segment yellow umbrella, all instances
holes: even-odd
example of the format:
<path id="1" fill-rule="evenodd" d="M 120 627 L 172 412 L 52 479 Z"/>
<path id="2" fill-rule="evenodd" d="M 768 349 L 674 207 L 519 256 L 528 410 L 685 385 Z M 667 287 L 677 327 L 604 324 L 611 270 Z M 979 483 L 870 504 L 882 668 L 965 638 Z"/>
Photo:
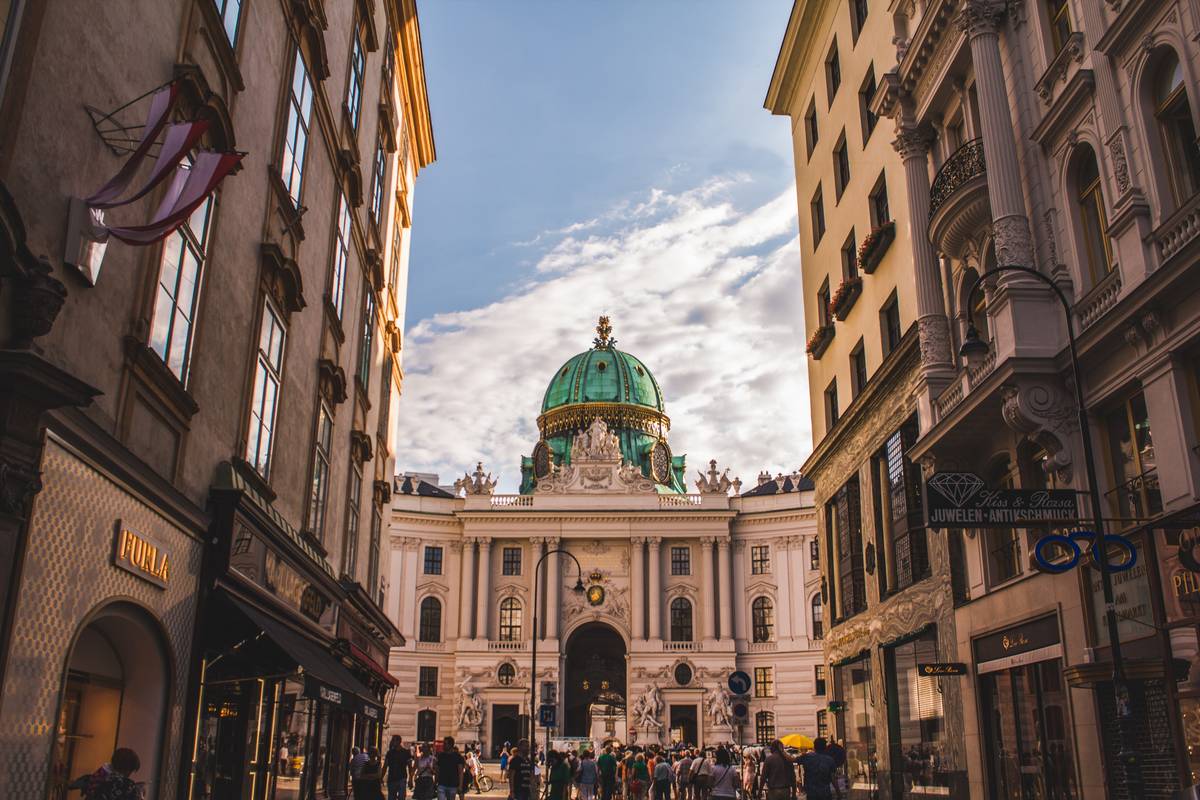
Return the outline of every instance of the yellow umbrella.
<path id="1" fill-rule="evenodd" d="M 812 749 L 814 744 L 812 739 L 802 734 L 795 733 L 784 736 L 780 741 L 784 746 L 797 749 Z"/>

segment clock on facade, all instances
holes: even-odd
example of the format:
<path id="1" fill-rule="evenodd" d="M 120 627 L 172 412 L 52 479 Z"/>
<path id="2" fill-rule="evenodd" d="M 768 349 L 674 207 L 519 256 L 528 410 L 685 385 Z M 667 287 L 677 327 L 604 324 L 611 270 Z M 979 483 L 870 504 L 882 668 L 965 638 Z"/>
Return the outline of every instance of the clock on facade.
<path id="1" fill-rule="evenodd" d="M 601 605 L 604 601 L 605 597 L 605 591 L 603 587 L 598 585 L 592 585 L 587 591 L 587 601 L 593 606 Z"/>

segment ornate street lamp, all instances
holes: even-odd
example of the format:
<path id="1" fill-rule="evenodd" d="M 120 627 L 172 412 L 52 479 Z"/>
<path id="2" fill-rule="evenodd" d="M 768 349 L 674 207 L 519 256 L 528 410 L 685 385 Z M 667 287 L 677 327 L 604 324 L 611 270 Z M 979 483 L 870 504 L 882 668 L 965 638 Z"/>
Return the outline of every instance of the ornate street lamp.
<path id="1" fill-rule="evenodd" d="M 536 670 L 538 631 L 538 603 L 539 573 L 546 558 L 552 554 L 564 554 L 570 557 L 576 564 L 578 575 L 573 591 L 578 594 L 582 594 L 585 590 L 582 578 L 582 567 L 578 559 L 570 552 L 561 548 L 556 548 L 543 554 L 536 563 L 533 575 L 534 581 L 532 624 L 530 690 L 529 725 L 530 751 L 532 757 L 536 756 L 535 722 L 536 718 L 536 694 L 539 683 Z M 547 752 L 548 748 L 549 729 L 547 727 Z M 557 580 L 558 576 L 552 577 Z"/>

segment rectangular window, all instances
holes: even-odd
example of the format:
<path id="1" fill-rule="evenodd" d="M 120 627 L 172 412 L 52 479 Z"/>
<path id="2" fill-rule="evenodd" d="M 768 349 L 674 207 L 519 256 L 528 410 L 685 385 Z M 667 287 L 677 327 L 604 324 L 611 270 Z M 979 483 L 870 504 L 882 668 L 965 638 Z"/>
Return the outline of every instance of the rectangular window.
<path id="1" fill-rule="evenodd" d="M 890 730 L 897 733 L 899 741 L 892 743 L 897 752 L 921 754 L 921 763 L 925 765 L 915 782 L 923 789 L 923 794 L 950 796 L 950 775 L 948 771 L 948 734 L 942 698 L 942 678 L 920 674 L 918 664 L 939 661 L 936 630 L 928 629 L 918 637 L 897 646 L 884 648 L 884 663 L 890 701 L 886 707 Z M 1055 754 L 1054 762 L 1061 750 L 1046 751 Z M 1056 793 L 1045 796 L 1065 796 Z M 1017 771 L 1025 772 L 1023 767 Z"/>
<path id="2" fill-rule="evenodd" d="M 770 573 L 770 545 L 751 545 L 751 570 L 754 575 Z"/>
<path id="3" fill-rule="evenodd" d="M 357 459 L 352 457 L 348 491 L 347 496 L 347 518 L 345 536 L 343 543 L 342 564 L 342 573 L 352 579 L 356 579 L 357 556 L 361 507 L 362 484 L 363 480 L 361 463 Z"/>
<path id="4" fill-rule="evenodd" d="M 765 746 L 769 745 L 776 739 L 776 730 L 774 713 L 769 711 L 758 711 L 755 716 L 755 733 L 757 744 Z"/>
<path id="5" fill-rule="evenodd" d="M 832 323 L 830 306 L 831 298 L 831 294 L 828 277 L 818 290 L 816 299 L 817 305 L 817 315 L 820 326 L 830 325 Z"/>
<path id="6" fill-rule="evenodd" d="M 818 570 L 820 566 L 819 557 L 819 544 L 817 539 L 813 538 L 809 543 L 810 555 L 810 568 L 814 570 Z"/>
<path id="7" fill-rule="evenodd" d="M 389 285 L 393 294 L 399 296 L 399 277 L 402 260 L 404 227 L 398 215 L 394 223 Z"/>
<path id="8" fill-rule="evenodd" d="M 862 536 L 860 487 L 857 475 L 839 489 L 834 500 L 827 509 L 827 514 L 834 522 L 836 534 L 836 572 L 834 576 L 837 586 L 837 619 L 847 619 L 866 610 L 867 605 Z"/>
<path id="9" fill-rule="evenodd" d="M 364 391 L 368 391 L 372 364 L 372 351 L 373 341 L 376 325 L 376 305 L 373 291 L 367 286 L 364 296 L 363 317 L 363 325 L 360 344 L 357 374 L 358 382 Z"/>
<path id="10" fill-rule="evenodd" d="M 917 419 L 914 414 L 888 438 L 880 454 L 880 463 L 884 472 L 880 480 L 883 529 L 890 535 L 889 563 L 890 591 L 899 591 L 927 577 L 931 573 L 922 502 L 920 467 L 911 460 L 909 452 L 920 434 Z"/>
<path id="11" fill-rule="evenodd" d="M 386 32 L 385 44 L 383 48 L 384 54 L 384 59 L 382 71 L 384 92 L 386 98 L 391 99 L 394 88 L 395 68 L 394 45 L 396 40 L 394 32 L 389 28 Z"/>
<path id="12" fill-rule="evenodd" d="M 871 221 L 873 230 L 879 228 L 891 220 L 885 174 L 881 173 L 870 195 L 870 203 Z"/>
<path id="13" fill-rule="evenodd" d="M 357 131 L 360 119 L 365 71 L 365 51 L 360 33 L 356 30 L 353 40 L 351 50 L 349 85 L 347 92 L 346 108 L 348 112 L 352 128 Z"/>
<path id="14" fill-rule="evenodd" d="M 429 575 L 442 575 L 443 553 L 443 548 L 439 546 L 426 546 L 424 550 L 424 574 Z"/>
<path id="15" fill-rule="evenodd" d="M 289 100 L 280 170 L 281 178 L 295 207 L 300 209 L 303 171 L 308 141 L 313 99 L 313 89 L 299 48 L 297 47 L 289 96 Z"/>
<path id="16" fill-rule="evenodd" d="M 231 47 L 236 45 L 242 1 L 240 0 L 215 0 L 217 11 L 222 21 L 224 30 Z"/>
<path id="17" fill-rule="evenodd" d="M 850 159 L 844 130 L 836 143 L 833 153 L 835 182 L 835 192 L 836 200 L 840 200 L 851 179 Z"/>
<path id="18" fill-rule="evenodd" d="M 754 667 L 755 697 L 761 698 L 774 696 L 773 667 Z"/>
<path id="19" fill-rule="evenodd" d="M 868 380 L 867 366 L 864 340 L 860 339 L 858 344 L 850 356 L 852 398 L 857 398 L 866 387 Z"/>
<path id="20" fill-rule="evenodd" d="M 824 393 L 824 399 L 826 422 L 827 423 L 826 430 L 829 431 L 835 427 L 839 419 L 839 409 L 836 378 L 833 378 Z"/>
<path id="21" fill-rule="evenodd" d="M 504 547 L 502 553 L 502 574 L 508 576 L 517 576 L 521 575 L 521 560 L 522 552 L 520 547 Z"/>
<path id="22" fill-rule="evenodd" d="M 329 299 L 338 319 L 343 319 L 345 289 L 352 235 L 350 206 L 344 193 L 339 193 L 339 199 L 335 247 Z"/>
<path id="23" fill-rule="evenodd" d="M 880 312 L 881 338 L 885 357 L 899 346 L 902 334 L 897 295 L 894 291 Z"/>
<path id="24" fill-rule="evenodd" d="M 385 352 L 383 372 L 382 372 L 380 408 L 377 435 L 386 445 L 389 440 L 389 433 L 392 385 L 393 381 L 393 358 L 391 352 Z"/>
<path id="25" fill-rule="evenodd" d="M 322 541 L 329 478 L 332 443 L 332 412 L 323 400 L 318 403 L 317 421 L 314 436 L 314 445 L 307 519 L 307 530 Z"/>
<path id="26" fill-rule="evenodd" d="M 873 65 L 868 70 L 859 91 L 860 119 L 862 127 L 864 146 L 869 139 L 879 119 L 871 110 L 871 103 L 877 89 L 877 85 Z"/>
<path id="27" fill-rule="evenodd" d="M 823 738 L 829 739 L 828 711 L 824 709 L 816 711 L 816 726 L 817 736 Z"/>
<path id="28" fill-rule="evenodd" d="M 825 665 L 821 664 L 814 665 L 814 673 L 815 685 L 814 693 L 819 696 L 826 695 L 826 678 Z"/>
<path id="29" fill-rule="evenodd" d="M 814 149 L 819 140 L 819 128 L 816 108 L 814 98 L 811 102 L 804 118 L 804 126 L 806 146 L 806 157 L 811 158 Z"/>
<path id="30" fill-rule="evenodd" d="M 856 43 L 860 35 L 865 24 L 868 13 L 868 0 L 850 0 L 850 15 L 853 41 Z"/>
<path id="31" fill-rule="evenodd" d="M 815 249 L 825 233 L 825 215 L 823 206 L 822 189 L 818 186 L 810 204 L 811 226 L 812 230 L 813 248 Z"/>
<path id="32" fill-rule="evenodd" d="M 376 144 L 373 165 L 373 174 L 371 216 L 376 225 L 380 225 L 382 212 L 384 205 L 386 170 L 386 154 L 382 137 L 378 136 Z"/>
<path id="33" fill-rule="evenodd" d="M 828 93 L 828 103 L 831 105 L 840 86 L 841 80 L 841 74 L 839 54 L 836 40 L 835 40 L 825 61 Z"/>
<path id="34" fill-rule="evenodd" d="M 1072 35 L 1072 26 L 1069 14 L 1067 0 L 1047 0 L 1048 19 L 1053 49 L 1055 54 L 1059 53 L 1065 45 L 1067 40 Z"/>
<path id="35" fill-rule="evenodd" d="M 432 697 L 438 695 L 438 668 L 434 666 L 421 666 L 419 669 L 419 677 L 417 691 L 418 696 Z"/>
<path id="36" fill-rule="evenodd" d="M 179 381 L 186 386 L 189 375 L 194 324 L 198 308 L 214 200 L 211 196 L 192 213 L 190 218 L 165 240 L 163 244 L 149 344 Z"/>
<path id="37" fill-rule="evenodd" d="M 851 279 L 859 277 L 857 245 L 854 229 L 852 228 L 841 249 L 842 273 L 844 279 Z"/>
<path id="38" fill-rule="evenodd" d="M 381 538 L 382 530 L 382 513 L 380 507 L 372 502 L 372 512 L 368 559 L 368 571 L 366 588 L 369 595 L 377 597 L 377 603 L 382 607 L 383 601 L 382 583 L 380 577 Z"/>
<path id="39" fill-rule="evenodd" d="M 265 478 L 270 478 L 271 454 L 281 380 L 286 334 L 282 320 L 269 301 L 264 300 L 260 333 L 246 453 L 246 461 Z"/>
<path id="40" fill-rule="evenodd" d="M 1163 510 L 1148 411 L 1143 393 L 1139 392 L 1105 416 L 1105 429 L 1113 480 L 1115 488 L 1107 494 L 1114 516 L 1120 519 L 1119 525 L 1126 526 L 1158 514 Z"/>
<path id="41" fill-rule="evenodd" d="M 845 704 L 845 711 L 834 715 L 835 723 L 838 727 L 836 734 L 847 751 L 855 753 L 858 758 L 858 774 L 855 778 L 856 783 L 878 787 L 881 778 L 875 772 L 877 760 L 874 722 L 879 712 L 873 707 L 871 695 L 871 658 L 867 656 L 833 668 L 835 698 Z"/>
<path id="42" fill-rule="evenodd" d="M 671 574 L 677 576 L 691 574 L 690 565 L 690 548 L 686 546 L 671 546 Z"/>

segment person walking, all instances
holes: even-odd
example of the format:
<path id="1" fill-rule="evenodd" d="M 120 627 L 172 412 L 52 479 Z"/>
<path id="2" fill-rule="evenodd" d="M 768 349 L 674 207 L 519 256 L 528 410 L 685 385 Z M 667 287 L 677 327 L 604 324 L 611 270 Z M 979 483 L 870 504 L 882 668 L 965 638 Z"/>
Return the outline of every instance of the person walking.
<path id="1" fill-rule="evenodd" d="M 420 747 L 420 755 L 415 762 L 413 772 L 413 800 L 433 800 L 436 794 L 436 761 L 431 752 L 429 743 L 423 743 Z"/>
<path id="2" fill-rule="evenodd" d="M 569 800 L 568 793 L 572 777 L 569 762 L 565 754 L 550 749 L 547 754 L 546 767 L 548 776 L 549 790 L 548 800 Z"/>
<path id="3" fill-rule="evenodd" d="M 382 766 L 378 749 L 372 746 L 366 753 L 367 757 L 361 768 L 357 779 L 354 784 L 354 800 L 379 800 L 383 797 L 382 790 Z"/>
<path id="4" fill-rule="evenodd" d="M 761 782 L 766 788 L 766 800 L 789 800 L 794 795 L 796 786 L 796 773 L 793 759 L 786 752 L 782 744 L 778 739 L 771 743 L 768 754 L 763 763 L 761 774 Z"/>
<path id="5" fill-rule="evenodd" d="M 808 800 L 833 800 L 832 784 L 835 768 L 835 761 L 826 752 L 828 742 L 822 737 L 814 740 L 814 749 L 801 756 L 797 761 L 804 769 L 803 786 Z"/>
<path id="6" fill-rule="evenodd" d="M 684 749 L 675 764 L 675 771 L 677 792 L 676 795 L 677 800 L 689 800 L 691 792 L 691 777 L 690 773 L 692 764 L 692 758 L 690 749 Z"/>
<path id="7" fill-rule="evenodd" d="M 521 738 L 517 743 L 516 752 L 510 756 L 507 766 L 509 792 L 508 796 L 509 800 L 532 800 L 533 764 L 529 754 L 529 741 Z"/>
<path id="8" fill-rule="evenodd" d="M 109 760 L 90 775 L 73 782 L 70 788 L 81 788 L 83 800 L 143 800 L 144 794 L 143 787 L 132 780 L 132 775 L 140 769 L 140 760 L 135 751 L 128 748 L 117 748 Z"/>
<path id="9" fill-rule="evenodd" d="M 711 784 L 712 764 L 706 753 L 699 751 L 693 759 L 690 773 L 692 785 L 692 800 L 708 800 L 709 790 Z"/>
<path id="10" fill-rule="evenodd" d="M 600 777 L 600 800 L 614 800 L 617 777 L 617 760 L 613 754 L 613 747 L 609 744 L 597 760 L 597 765 Z"/>
<path id="11" fill-rule="evenodd" d="M 712 770 L 710 796 L 714 800 L 733 800 L 737 797 L 738 771 L 732 766 L 732 759 L 728 750 L 723 746 L 716 749 Z"/>
<path id="12" fill-rule="evenodd" d="M 510 755 L 510 746 L 507 741 L 500 751 L 499 756 L 499 763 L 500 775 L 502 782 L 507 783 L 509 778 L 507 774 Z"/>
<path id="13" fill-rule="evenodd" d="M 578 786 L 580 800 L 594 800 L 596 786 L 600 779 L 599 768 L 590 748 L 582 754 L 576 774 L 576 782 Z"/>
<path id="14" fill-rule="evenodd" d="M 455 740 L 451 735 L 443 738 L 443 748 L 436 758 L 436 764 L 437 794 L 438 800 L 455 800 L 462 784 L 466 766 L 466 762 L 455 746 Z"/>
<path id="15" fill-rule="evenodd" d="M 833 759 L 835 772 L 833 779 L 833 792 L 835 800 L 843 800 L 848 790 L 845 768 L 847 757 L 845 748 L 836 741 L 830 740 L 827 744 L 825 753 Z"/>
<path id="16" fill-rule="evenodd" d="M 389 748 L 384 757 L 383 770 L 383 775 L 387 788 L 387 800 L 405 800 L 406 791 L 409 781 L 409 773 L 412 761 L 411 753 L 403 744 L 402 737 L 398 735 L 393 735 L 389 743 Z"/>
<path id="17" fill-rule="evenodd" d="M 646 794 L 649 787 L 650 775 L 645 754 L 640 752 L 634 758 L 632 769 L 632 779 L 630 785 L 632 800 L 646 800 Z"/>
<path id="18" fill-rule="evenodd" d="M 654 800 L 670 800 L 673 775 L 672 767 L 665 754 L 661 754 L 656 757 L 653 773 Z"/>

